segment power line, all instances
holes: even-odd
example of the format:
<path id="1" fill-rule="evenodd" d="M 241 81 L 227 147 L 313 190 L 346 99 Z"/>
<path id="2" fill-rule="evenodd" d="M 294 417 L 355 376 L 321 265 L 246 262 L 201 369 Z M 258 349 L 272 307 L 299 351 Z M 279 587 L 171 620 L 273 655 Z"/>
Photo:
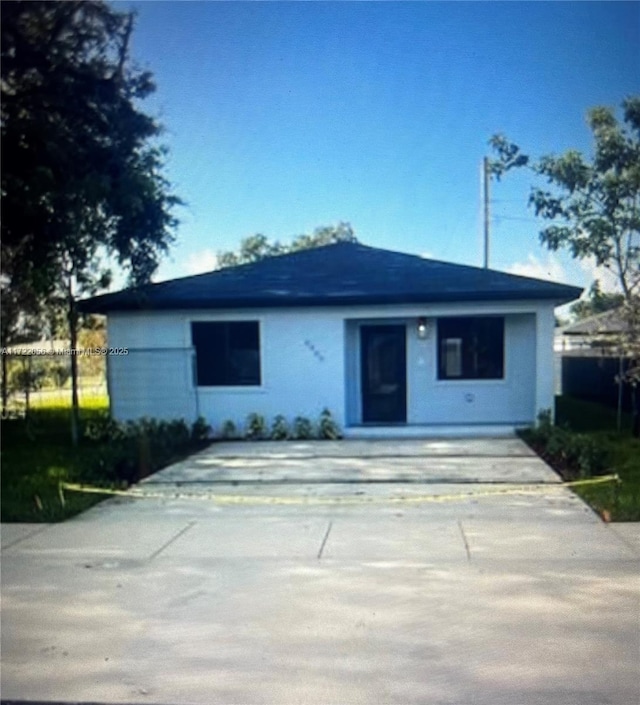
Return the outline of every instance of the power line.
<path id="1" fill-rule="evenodd" d="M 513 216 L 496 215 L 492 218 L 497 222 L 503 220 L 519 221 L 535 223 L 539 223 L 540 221 L 539 219 Z"/>

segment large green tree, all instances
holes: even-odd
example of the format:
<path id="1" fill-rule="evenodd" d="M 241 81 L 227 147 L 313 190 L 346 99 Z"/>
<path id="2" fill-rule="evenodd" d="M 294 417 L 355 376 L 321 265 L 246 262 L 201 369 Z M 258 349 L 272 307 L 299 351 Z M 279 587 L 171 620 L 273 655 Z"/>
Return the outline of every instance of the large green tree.
<path id="1" fill-rule="evenodd" d="M 527 167 L 547 185 L 533 186 L 529 198 L 529 203 L 537 215 L 552 222 L 540 232 L 540 241 L 551 250 L 567 248 L 575 258 L 593 257 L 597 265 L 607 268 L 614 274 L 626 299 L 631 299 L 640 293 L 640 97 L 631 97 L 623 102 L 623 125 L 619 122 L 611 108 L 597 107 L 588 112 L 588 122 L 594 137 L 594 152 L 590 159 L 575 150 L 570 150 L 559 156 L 549 155 L 533 160 L 503 135 L 496 135 L 489 140 L 498 157 L 491 164 L 491 172 L 498 178 L 513 168 Z"/>
<path id="2" fill-rule="evenodd" d="M 634 96 L 622 101 L 622 122 L 616 116 L 615 111 L 607 107 L 595 107 L 588 112 L 587 120 L 594 139 L 593 153 L 588 157 L 573 149 L 559 155 L 546 155 L 534 160 L 503 135 L 496 135 L 489 141 L 498 157 L 491 164 L 491 171 L 498 179 L 513 168 L 528 168 L 537 178 L 529 197 L 529 203 L 536 215 L 550 222 L 540 233 L 541 243 L 551 250 L 567 249 L 576 259 L 593 258 L 596 264 L 611 271 L 619 284 L 622 301 L 621 311 L 626 323 L 626 331 L 620 338 L 619 345 L 631 362 L 627 376 L 634 389 L 636 432 L 640 432 L 640 410 L 638 406 L 638 388 L 640 384 L 640 96 Z"/>
<path id="3" fill-rule="evenodd" d="M 148 281 L 172 241 L 176 221 L 171 211 L 179 203 L 164 175 L 164 148 L 157 142 L 162 129 L 157 121 L 141 109 L 141 102 L 155 90 L 151 74 L 132 65 L 128 47 L 134 27 L 134 14 L 118 12 L 101 0 L 54 2 L 1 2 L 1 116 L 3 161 L 2 178 L 2 287 L 16 301 L 29 301 L 30 308 L 58 303 L 66 308 L 72 348 L 76 346 L 78 319 L 76 298 L 108 285 L 114 264 L 126 271 L 132 285 Z M 77 364 L 72 356 L 74 419 L 77 415 Z M 22 312 L 14 306 L 12 325 L 3 326 L 3 334 L 17 330 Z"/>
<path id="4" fill-rule="evenodd" d="M 291 243 L 271 242 L 264 234 L 257 234 L 246 238 L 242 240 L 238 251 L 227 251 L 218 253 L 217 260 L 220 267 L 234 266 L 258 261 L 267 257 L 326 245 L 343 241 L 356 242 L 356 237 L 350 223 L 341 221 L 337 225 L 317 227 L 312 233 L 296 236 Z"/>

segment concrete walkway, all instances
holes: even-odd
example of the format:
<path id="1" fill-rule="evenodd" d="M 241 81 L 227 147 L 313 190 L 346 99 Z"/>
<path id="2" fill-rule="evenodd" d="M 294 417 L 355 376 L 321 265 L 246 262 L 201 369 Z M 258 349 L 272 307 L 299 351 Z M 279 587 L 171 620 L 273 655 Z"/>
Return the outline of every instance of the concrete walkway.
<path id="1" fill-rule="evenodd" d="M 244 703 L 415 703 L 503 705 L 636 705 L 640 700 L 640 543 L 637 525 L 605 525 L 568 490 L 557 485 L 557 477 L 517 440 L 384 443 L 358 441 L 330 444 L 220 444 L 149 479 L 140 486 L 155 498 L 111 500 L 62 525 L 2 525 L 2 697 L 8 700 L 177 704 Z M 527 495 L 514 491 L 520 482 L 536 484 Z"/>
<path id="2" fill-rule="evenodd" d="M 275 442 L 232 442 L 216 444 L 188 459 L 156 474 L 146 481 L 153 483 L 224 483 L 281 482 L 300 483 L 400 482 L 437 483 L 559 482 L 558 476 L 518 439 L 488 439 L 373 441 L 351 440 L 339 441 Z"/>

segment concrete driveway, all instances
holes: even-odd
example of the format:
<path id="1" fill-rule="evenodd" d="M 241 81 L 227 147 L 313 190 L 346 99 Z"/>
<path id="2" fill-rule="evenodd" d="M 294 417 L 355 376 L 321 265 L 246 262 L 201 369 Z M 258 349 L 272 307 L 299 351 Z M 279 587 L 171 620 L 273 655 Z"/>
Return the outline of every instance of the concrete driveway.
<path id="1" fill-rule="evenodd" d="M 146 499 L 113 499 L 62 525 L 2 525 L 2 697 L 7 700 L 180 704 L 243 703 L 412 703 L 500 705 L 636 705 L 640 700 L 640 549 L 637 526 L 605 525 L 516 439 L 483 440 L 261 444 L 220 444 L 141 483 Z"/>

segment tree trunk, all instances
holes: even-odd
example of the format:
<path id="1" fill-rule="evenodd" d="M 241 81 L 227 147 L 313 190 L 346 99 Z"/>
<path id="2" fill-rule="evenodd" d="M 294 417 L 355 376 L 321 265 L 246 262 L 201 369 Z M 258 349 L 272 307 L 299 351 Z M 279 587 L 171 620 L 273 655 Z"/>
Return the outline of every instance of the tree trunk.
<path id="1" fill-rule="evenodd" d="M 70 279 L 68 287 L 68 304 L 67 315 L 70 341 L 71 371 L 71 390 L 72 396 L 71 403 L 71 436 L 73 445 L 77 446 L 79 438 L 79 409 L 78 386 L 78 364 L 76 355 L 78 338 L 78 314 Z"/>
<path id="2" fill-rule="evenodd" d="M 32 372 L 32 359 L 30 356 L 23 360 L 23 372 L 25 384 L 24 388 L 25 396 L 25 418 L 28 419 L 30 411 L 30 392 Z"/>
<path id="3" fill-rule="evenodd" d="M 1 378 L 2 410 L 2 417 L 5 418 L 7 414 L 8 398 L 8 378 L 7 359 L 7 355 L 4 351 L 2 355 L 1 370 Z"/>

